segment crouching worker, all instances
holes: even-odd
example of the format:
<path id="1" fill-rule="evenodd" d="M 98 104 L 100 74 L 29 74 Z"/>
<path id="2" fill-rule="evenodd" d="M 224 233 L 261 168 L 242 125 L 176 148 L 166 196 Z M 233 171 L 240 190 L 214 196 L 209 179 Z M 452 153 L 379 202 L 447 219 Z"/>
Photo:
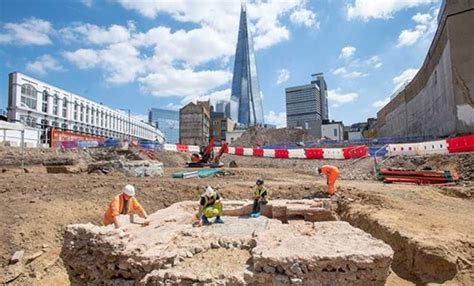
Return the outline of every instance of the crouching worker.
<path id="1" fill-rule="evenodd" d="M 260 212 L 262 204 L 264 205 L 268 203 L 269 194 L 269 190 L 264 187 L 264 183 L 263 179 L 257 179 L 256 184 L 255 190 L 255 194 L 252 214 L 251 212 L 250 217 L 256 218 L 260 216 Z"/>
<path id="2" fill-rule="evenodd" d="M 137 214 L 141 217 L 145 219 L 143 225 L 148 225 L 149 223 L 148 217 L 146 212 L 143 208 L 139 203 L 135 197 L 135 188 L 131 185 L 126 185 L 122 190 L 121 194 L 114 197 L 107 210 L 104 216 L 103 221 L 104 225 L 109 225 L 113 223 L 116 229 L 120 227 L 118 219 L 119 215 L 130 215 L 130 222 L 134 224 L 134 214 Z"/>
<path id="3" fill-rule="evenodd" d="M 327 185 L 328 187 L 327 192 L 329 196 L 333 196 L 335 194 L 336 190 L 335 184 L 338 176 L 339 176 L 340 172 L 338 168 L 334 166 L 330 165 L 324 165 L 320 168 L 318 168 L 318 172 L 320 175 L 322 174 L 326 175 L 327 179 Z"/>
<path id="4" fill-rule="evenodd" d="M 196 218 L 200 218 L 200 224 L 207 225 L 212 224 L 208 219 L 215 217 L 214 223 L 218 223 L 221 224 L 225 222 L 221 218 L 222 212 L 222 208 L 221 197 L 219 193 L 215 191 L 212 187 L 208 186 L 205 191 L 205 193 L 201 195 L 200 200 L 199 210 Z"/>

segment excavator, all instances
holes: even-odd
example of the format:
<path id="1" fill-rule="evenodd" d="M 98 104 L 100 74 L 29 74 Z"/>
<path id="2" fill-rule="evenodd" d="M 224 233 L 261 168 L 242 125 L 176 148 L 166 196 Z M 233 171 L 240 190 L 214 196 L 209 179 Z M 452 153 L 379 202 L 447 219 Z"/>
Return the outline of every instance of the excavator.
<path id="1" fill-rule="evenodd" d="M 221 156 L 228 151 L 228 144 L 224 141 L 221 142 L 221 147 L 216 155 L 214 157 L 215 138 L 211 137 L 208 144 L 205 148 L 201 147 L 201 153 L 195 153 L 191 154 L 191 162 L 187 162 L 188 167 L 205 167 L 218 168 L 224 166 L 220 161 Z"/>

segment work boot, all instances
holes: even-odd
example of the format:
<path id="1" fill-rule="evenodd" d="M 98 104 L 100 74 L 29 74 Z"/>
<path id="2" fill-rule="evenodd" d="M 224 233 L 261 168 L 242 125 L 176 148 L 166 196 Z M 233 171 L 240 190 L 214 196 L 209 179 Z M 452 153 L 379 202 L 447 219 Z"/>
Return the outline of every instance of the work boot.
<path id="1" fill-rule="evenodd" d="M 216 217 L 216 220 L 215 218 L 214 223 L 221 224 L 225 223 L 224 222 L 220 217 Z"/>
<path id="2" fill-rule="evenodd" d="M 252 213 L 251 213 L 250 217 L 254 218 L 258 218 L 260 216 L 260 212 L 254 212 Z"/>
<path id="3" fill-rule="evenodd" d="M 212 223 L 210 222 L 209 222 L 208 218 L 203 215 L 201 217 L 203 225 L 209 225 Z"/>

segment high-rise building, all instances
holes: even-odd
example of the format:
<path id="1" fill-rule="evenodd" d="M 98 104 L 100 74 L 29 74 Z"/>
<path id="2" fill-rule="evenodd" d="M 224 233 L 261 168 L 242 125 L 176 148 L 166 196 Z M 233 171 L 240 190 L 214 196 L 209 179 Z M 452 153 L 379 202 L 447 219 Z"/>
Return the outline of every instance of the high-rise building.
<path id="1" fill-rule="evenodd" d="M 210 128 L 210 102 L 199 102 L 196 104 L 192 102 L 185 106 L 180 109 L 179 114 L 179 140 L 180 144 L 196 145 L 205 146 L 208 144 Z"/>
<path id="2" fill-rule="evenodd" d="M 165 142 L 170 143 L 179 143 L 179 112 L 177 111 L 164 109 L 154 108 L 150 108 L 148 119 L 149 123 L 160 129 L 163 133 L 165 138 Z"/>
<path id="3" fill-rule="evenodd" d="M 321 137 L 321 124 L 323 119 L 328 119 L 327 96 L 327 87 L 322 73 L 313 75 L 314 78 L 310 84 L 286 88 L 285 90 L 286 98 L 287 126 L 291 128 L 302 128 L 307 130 L 312 135 L 316 137 Z"/>
<path id="4" fill-rule="evenodd" d="M 231 117 L 230 110 L 230 101 L 220 100 L 216 102 L 215 107 L 216 105 L 215 112 L 217 112 L 224 113 L 225 117 Z"/>
<path id="5" fill-rule="evenodd" d="M 8 112 L 8 120 L 12 122 L 21 122 L 40 131 L 40 140 L 42 144 L 50 144 L 51 130 L 55 130 L 81 136 L 108 137 L 131 139 L 142 139 L 163 141 L 163 133 L 153 126 L 130 116 L 130 111 L 126 112 L 108 107 L 70 92 L 18 72 L 9 73 Z"/>
<path id="6" fill-rule="evenodd" d="M 261 95 L 260 95 L 255 56 L 252 37 L 248 26 L 247 13 L 245 3 L 243 3 L 241 8 L 238 38 L 235 56 L 234 69 L 232 85 L 230 108 L 231 110 L 231 118 L 236 122 L 243 125 L 248 126 L 262 125 L 264 121 Z"/>
<path id="7" fill-rule="evenodd" d="M 211 126 L 210 134 L 217 140 L 226 140 L 226 135 L 228 131 L 233 131 L 234 125 L 233 120 L 226 116 L 224 112 L 211 112 Z"/>

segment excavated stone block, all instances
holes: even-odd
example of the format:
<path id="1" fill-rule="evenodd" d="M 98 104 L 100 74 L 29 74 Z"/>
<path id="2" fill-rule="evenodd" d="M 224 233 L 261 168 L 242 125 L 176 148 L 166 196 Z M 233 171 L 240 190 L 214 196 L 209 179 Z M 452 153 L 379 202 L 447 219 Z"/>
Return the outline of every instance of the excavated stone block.
<path id="1" fill-rule="evenodd" d="M 306 222 L 302 220 L 289 220 L 289 225 L 270 217 L 262 216 L 256 219 L 248 217 L 250 201 L 224 201 L 224 208 L 228 214 L 222 217 L 226 223 L 200 227 L 192 227 L 198 202 L 181 202 L 152 214 L 150 225 L 143 227 L 138 224 L 130 224 L 126 216 L 119 217 L 123 229 L 115 230 L 112 225 L 106 227 L 89 224 L 70 225 L 66 227 L 61 255 L 68 271 L 72 283 L 94 285 L 180 285 L 184 284 L 241 285 L 283 285 L 287 284 L 316 285 L 383 285 L 387 276 L 393 253 L 389 246 L 345 222 L 336 221 L 326 222 Z M 277 200 L 266 206 L 270 216 L 275 206 L 291 216 L 314 218 L 321 208 L 328 208 L 329 204 L 316 200 L 289 201 Z"/>
<path id="2" fill-rule="evenodd" d="M 152 161 L 154 162 L 141 160 L 137 161 L 120 162 L 119 169 L 123 173 L 128 176 L 135 177 L 144 177 L 163 176 L 164 173 L 163 168 L 163 163 L 156 161 Z"/>

